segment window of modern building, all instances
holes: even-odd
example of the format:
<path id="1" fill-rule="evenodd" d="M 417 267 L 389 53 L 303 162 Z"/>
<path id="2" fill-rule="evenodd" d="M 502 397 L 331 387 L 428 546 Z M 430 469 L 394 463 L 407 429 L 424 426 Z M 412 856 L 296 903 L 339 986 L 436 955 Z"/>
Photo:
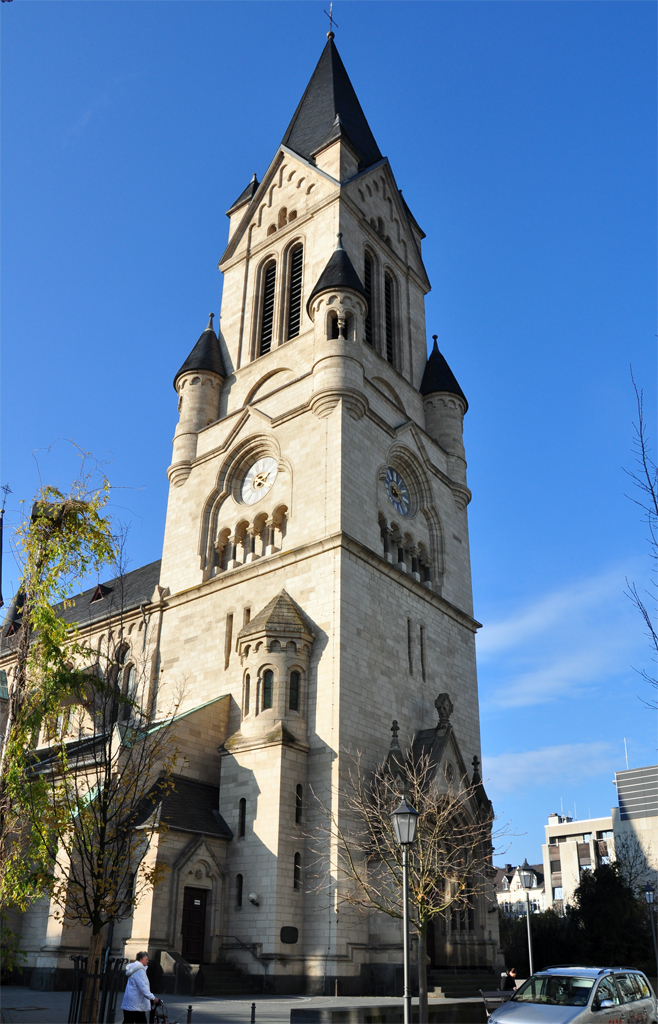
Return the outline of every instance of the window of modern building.
<path id="1" fill-rule="evenodd" d="M 386 359 L 393 366 L 395 358 L 395 340 L 394 333 L 395 329 L 394 316 L 395 312 L 394 307 L 394 288 L 392 278 L 386 273 L 384 286 L 385 323 Z"/>
<path id="2" fill-rule="evenodd" d="M 301 784 L 296 785 L 295 812 L 295 824 L 301 824 L 303 811 L 303 788 Z"/>
<path id="3" fill-rule="evenodd" d="M 300 697 L 300 683 L 301 679 L 299 671 L 292 671 L 290 674 L 289 697 L 289 709 L 297 712 L 299 711 Z"/>
<path id="4" fill-rule="evenodd" d="M 559 900 L 563 899 L 563 887 L 553 887 L 553 900 Z"/>
<path id="5" fill-rule="evenodd" d="M 263 688 L 262 709 L 264 710 L 273 708 L 273 670 L 266 670 L 263 675 Z"/>
<path id="6" fill-rule="evenodd" d="M 373 262 L 371 256 L 366 252 L 364 260 L 364 287 L 368 308 L 365 323 L 365 342 L 371 346 L 373 345 L 374 300 L 373 285 Z"/>
<path id="7" fill-rule="evenodd" d="M 237 874 L 236 879 L 236 906 L 241 908 L 243 903 L 243 874 Z"/>
<path id="8" fill-rule="evenodd" d="M 266 267 L 263 273 L 263 291 L 260 326 L 259 349 L 259 355 L 267 354 L 271 348 L 273 333 L 276 274 L 276 263 L 272 260 Z"/>
<path id="9" fill-rule="evenodd" d="M 241 798 L 239 802 L 238 827 L 238 837 L 243 838 L 246 833 L 246 798 Z"/>
<path id="10" fill-rule="evenodd" d="M 299 890 L 301 887 L 301 857 L 300 853 L 295 853 L 294 858 L 294 866 L 293 885 L 294 889 Z"/>
<path id="11" fill-rule="evenodd" d="M 288 327 L 287 336 L 289 340 L 298 336 L 300 331 L 301 317 L 302 278 L 303 260 L 303 246 L 299 245 L 292 250 L 290 258 L 290 279 L 288 299 Z"/>

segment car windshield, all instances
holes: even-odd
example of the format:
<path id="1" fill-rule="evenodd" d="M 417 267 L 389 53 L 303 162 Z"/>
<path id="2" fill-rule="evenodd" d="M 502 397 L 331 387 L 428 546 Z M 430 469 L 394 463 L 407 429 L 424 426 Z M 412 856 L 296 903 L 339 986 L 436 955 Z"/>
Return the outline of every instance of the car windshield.
<path id="1" fill-rule="evenodd" d="M 529 978 L 512 997 L 512 1001 L 541 1004 L 573 1006 L 585 1006 L 588 1002 L 595 979 L 566 976 L 546 975 Z"/>

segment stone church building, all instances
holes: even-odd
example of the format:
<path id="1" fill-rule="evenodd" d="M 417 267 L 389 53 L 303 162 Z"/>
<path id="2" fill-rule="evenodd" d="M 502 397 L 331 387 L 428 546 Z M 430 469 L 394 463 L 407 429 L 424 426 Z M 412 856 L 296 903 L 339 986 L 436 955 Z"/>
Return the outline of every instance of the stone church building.
<path id="1" fill-rule="evenodd" d="M 177 737 L 188 763 L 161 810 L 170 830 L 148 856 L 168 863 L 167 877 L 108 938 L 114 956 L 147 949 L 165 972 L 199 966 L 210 985 L 213 965 L 230 962 L 279 993 L 393 993 L 402 960 L 401 925 L 381 914 L 361 915 L 311 886 L 309 836 L 320 801 L 341 814 L 341 771 L 355 751 L 370 765 L 388 756 L 391 720 L 399 722 L 401 746 L 422 741 L 438 754 L 438 773 L 479 784 L 480 737 L 467 510 L 469 499 L 462 431 L 468 401 L 435 343 L 428 360 L 424 298 L 430 287 L 422 256 L 424 237 L 367 122 L 330 32 L 319 61 L 263 180 L 255 175 L 228 211 L 228 243 L 218 265 L 224 276 L 221 316 L 210 322 L 174 377 L 178 411 L 162 559 L 76 597 L 65 613 L 92 642 L 118 643 L 122 687 L 157 721 L 178 692 Z M 494 965 L 498 954 L 493 882 L 468 911 L 436 921 L 428 945 L 434 966 L 472 968 Z M 44 975 L 69 967 L 69 954 L 87 949 L 81 929 L 63 927 L 45 899 L 22 917 L 22 942 L 28 965 Z M 336 849 L 327 849 L 328 864 L 336 864 Z M 121 630 L 115 602 L 121 588 Z"/>

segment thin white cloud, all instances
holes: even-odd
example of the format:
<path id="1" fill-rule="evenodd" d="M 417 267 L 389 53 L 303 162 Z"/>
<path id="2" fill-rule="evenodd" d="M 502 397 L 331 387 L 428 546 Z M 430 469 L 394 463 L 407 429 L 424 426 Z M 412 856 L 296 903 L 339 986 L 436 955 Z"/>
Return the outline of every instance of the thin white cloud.
<path id="1" fill-rule="evenodd" d="M 584 778 L 592 778 L 608 771 L 611 777 L 619 759 L 617 747 L 603 740 L 588 743 L 566 744 L 544 747 L 534 750 L 494 755 L 483 754 L 483 768 L 488 794 L 493 797 L 518 790 L 526 792 L 532 788 L 563 783 L 580 784 Z"/>
<path id="2" fill-rule="evenodd" d="M 478 635 L 478 656 L 480 660 L 504 650 L 517 647 L 521 642 L 546 631 L 561 623 L 572 621 L 574 615 L 579 617 L 596 607 L 620 596 L 624 589 L 624 572 L 616 569 L 595 577 L 581 581 L 535 600 L 530 605 L 501 621 L 485 624 Z"/>
<path id="3" fill-rule="evenodd" d="M 502 620 L 485 626 L 478 637 L 477 646 L 483 709 L 516 708 L 544 704 L 587 693 L 611 676 L 629 673 L 643 642 L 640 625 L 629 602 L 624 595 L 624 572 L 620 567 L 543 596 Z"/>

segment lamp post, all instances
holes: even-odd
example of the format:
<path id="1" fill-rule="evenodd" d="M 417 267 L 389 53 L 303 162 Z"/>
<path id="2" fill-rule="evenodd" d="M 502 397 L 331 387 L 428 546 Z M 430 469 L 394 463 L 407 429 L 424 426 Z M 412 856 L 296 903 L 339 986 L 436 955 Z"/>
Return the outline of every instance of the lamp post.
<path id="1" fill-rule="evenodd" d="M 643 888 L 644 895 L 648 906 L 651 923 L 652 935 L 656 962 L 657 976 L 658 974 L 658 949 L 656 937 L 656 932 L 653 907 L 655 894 L 655 889 L 650 883 L 646 883 Z"/>
<path id="2" fill-rule="evenodd" d="M 526 908 L 527 930 L 529 965 L 530 977 L 534 974 L 531 927 L 530 918 L 531 909 L 530 906 L 530 891 L 534 877 L 534 873 L 528 863 L 526 858 L 520 869 L 519 874 L 525 893 L 526 899 Z"/>
<path id="3" fill-rule="evenodd" d="M 391 815 L 392 822 L 397 843 L 402 847 L 403 875 L 403 939 L 404 985 L 403 1001 L 404 1011 L 404 1024 L 411 1024 L 411 997 L 409 980 L 410 970 L 409 919 L 408 866 L 408 857 L 409 847 L 415 842 L 418 813 L 403 796 L 401 803 Z"/>

